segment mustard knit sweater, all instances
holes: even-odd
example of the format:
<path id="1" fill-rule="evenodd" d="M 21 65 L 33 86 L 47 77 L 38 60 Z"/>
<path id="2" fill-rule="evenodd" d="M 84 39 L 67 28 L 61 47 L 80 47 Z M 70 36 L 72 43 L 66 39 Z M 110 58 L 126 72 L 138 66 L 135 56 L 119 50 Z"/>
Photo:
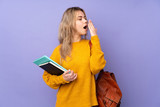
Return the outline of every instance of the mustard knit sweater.
<path id="1" fill-rule="evenodd" d="M 44 70 L 43 78 L 46 84 L 52 88 L 55 89 L 59 88 L 57 95 L 56 107 L 89 107 L 93 106 L 98 105 L 96 97 L 95 77 L 93 76 L 96 74 L 102 69 L 105 67 L 106 62 L 104 58 L 104 54 L 101 50 L 99 39 L 97 35 L 91 37 L 92 46 L 90 50 L 89 41 L 90 40 L 80 40 L 82 41 L 72 43 L 72 46 L 71 57 L 69 57 L 67 56 L 65 61 L 63 60 L 61 64 L 64 68 L 72 70 L 76 73 L 77 73 L 77 79 L 71 82 L 65 81 L 62 76 L 62 75 L 59 76 L 51 75 L 45 71 Z M 60 46 L 62 45 L 60 45 L 56 47 L 52 54 L 50 58 L 60 64 Z"/>

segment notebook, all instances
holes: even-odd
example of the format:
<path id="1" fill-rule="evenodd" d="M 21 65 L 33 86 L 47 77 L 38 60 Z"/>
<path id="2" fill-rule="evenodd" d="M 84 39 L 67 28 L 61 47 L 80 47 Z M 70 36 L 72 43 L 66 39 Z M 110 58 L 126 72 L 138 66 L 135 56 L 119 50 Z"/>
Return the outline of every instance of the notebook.
<path id="1" fill-rule="evenodd" d="M 57 63 L 48 57 L 44 55 L 44 56 L 41 57 L 35 60 L 34 63 L 40 67 L 44 70 L 51 74 L 52 75 L 60 75 L 64 73 L 66 70 L 67 72 L 67 70 Z"/>

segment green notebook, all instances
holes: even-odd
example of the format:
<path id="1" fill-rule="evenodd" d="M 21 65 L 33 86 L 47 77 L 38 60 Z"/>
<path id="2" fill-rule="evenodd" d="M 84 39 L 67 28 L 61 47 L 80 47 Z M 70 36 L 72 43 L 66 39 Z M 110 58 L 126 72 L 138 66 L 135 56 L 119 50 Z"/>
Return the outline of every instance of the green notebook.
<path id="1" fill-rule="evenodd" d="M 44 55 L 44 56 L 41 57 L 35 60 L 34 63 L 40 67 L 44 70 L 53 75 L 60 75 L 64 73 L 66 70 L 67 72 L 67 70 L 57 63 L 48 57 Z"/>

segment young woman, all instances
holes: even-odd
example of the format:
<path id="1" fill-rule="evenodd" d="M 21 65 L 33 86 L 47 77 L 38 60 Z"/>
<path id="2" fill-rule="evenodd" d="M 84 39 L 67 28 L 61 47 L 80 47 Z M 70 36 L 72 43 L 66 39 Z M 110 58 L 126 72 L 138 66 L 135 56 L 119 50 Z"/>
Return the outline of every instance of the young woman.
<path id="1" fill-rule="evenodd" d="M 78 7 L 72 7 L 67 9 L 64 13 L 60 24 L 59 31 L 59 39 L 60 45 L 55 48 L 50 58 L 52 59 L 65 68 L 69 70 L 68 71 L 59 76 L 53 75 L 51 75 L 45 71 L 44 70 L 43 78 L 46 84 L 52 88 L 54 89 L 58 89 L 59 88 L 57 95 L 56 107 L 89 107 L 98 105 L 97 101 L 96 96 L 95 77 L 93 76 L 99 72 L 99 71 L 105 67 L 106 62 L 104 58 L 104 55 L 101 49 L 99 39 L 97 35 L 97 31 L 90 19 L 88 23 L 87 18 L 85 13 L 84 10 Z M 91 35 L 91 40 L 92 46 L 90 46 L 89 42 L 90 41 L 86 39 L 86 33 L 87 35 L 88 27 Z"/>

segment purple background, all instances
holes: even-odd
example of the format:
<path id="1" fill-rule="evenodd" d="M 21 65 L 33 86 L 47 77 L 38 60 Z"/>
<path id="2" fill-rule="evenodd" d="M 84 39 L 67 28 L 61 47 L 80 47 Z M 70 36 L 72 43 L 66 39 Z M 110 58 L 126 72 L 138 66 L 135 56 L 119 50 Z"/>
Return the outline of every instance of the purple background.
<path id="1" fill-rule="evenodd" d="M 121 107 L 159 107 L 160 103 L 160 0 L 94 0 L 61 0 L 57 1 L 51 0 L 0 0 L 0 69 L 0 107 L 54 107 L 56 100 L 56 92 L 58 91 L 50 88 L 45 84 L 42 78 L 43 70 L 32 63 L 35 59 L 45 54 L 45 55 L 50 56 L 53 50 L 58 44 L 57 36 L 58 34 L 58 27 L 63 13 L 68 7 L 75 6 L 82 7 L 86 12 L 88 19 L 91 19 L 98 30 L 98 34 L 101 42 L 102 48 L 105 54 L 105 58 L 107 62 L 105 69 L 115 73 L 118 83 L 122 91 L 123 95 Z"/>

